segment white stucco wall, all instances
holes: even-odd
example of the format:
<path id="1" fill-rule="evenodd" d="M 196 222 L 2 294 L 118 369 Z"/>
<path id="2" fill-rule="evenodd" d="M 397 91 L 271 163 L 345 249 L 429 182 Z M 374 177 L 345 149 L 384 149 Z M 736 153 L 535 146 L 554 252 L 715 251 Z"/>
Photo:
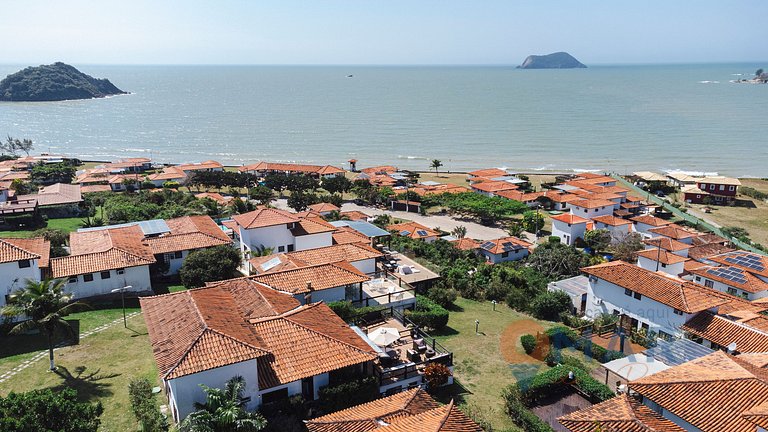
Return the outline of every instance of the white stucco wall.
<path id="1" fill-rule="evenodd" d="M 296 251 L 311 249 L 330 246 L 333 245 L 332 232 L 323 232 L 325 233 L 320 233 L 295 237 L 295 245 Z"/>
<path id="2" fill-rule="evenodd" d="M 676 276 L 684 272 L 684 262 L 666 265 L 662 263 L 658 263 L 658 270 Z M 650 259 L 640 256 L 639 255 L 637 265 L 641 268 L 656 272 L 657 260 Z"/>
<path id="3" fill-rule="evenodd" d="M 338 287 L 315 291 L 312 291 L 311 302 L 315 302 L 322 301 L 326 303 L 337 301 L 345 300 L 346 294 L 346 286 L 342 286 Z M 297 294 L 293 296 L 302 304 L 306 304 L 304 294 Z"/>
<path id="4" fill-rule="evenodd" d="M 36 281 L 40 281 L 40 271 L 38 265 L 38 259 L 30 260 L 30 267 L 20 269 L 18 261 L 9 262 L 0 264 L 0 307 L 5 306 L 6 302 L 5 297 L 14 291 L 25 286 L 27 280 L 30 279 Z"/>
<path id="5" fill-rule="evenodd" d="M 274 253 L 278 253 L 281 245 L 284 249 L 282 252 L 288 252 L 288 245 L 294 245 L 294 237 L 287 224 L 250 229 L 244 229 L 240 226 L 240 234 L 241 242 L 245 245 L 247 250 L 259 250 L 264 247 L 268 248 L 272 248 Z"/>
<path id="6" fill-rule="evenodd" d="M 204 403 L 206 399 L 205 393 L 199 384 L 217 388 L 223 388 L 228 380 L 235 376 L 242 376 L 245 380 L 246 386 L 243 397 L 251 397 L 251 401 L 246 405 L 246 409 L 254 411 L 260 404 L 258 381 L 257 360 L 246 361 L 208 370 L 167 381 L 169 389 L 168 395 L 170 404 L 176 407 L 178 421 L 182 420 L 189 414 L 195 410 L 194 402 Z"/>
<path id="7" fill-rule="evenodd" d="M 611 235 L 611 240 L 614 244 L 619 242 L 625 238 L 632 230 L 632 224 L 620 225 L 609 225 L 599 222 L 595 221 L 595 229 L 605 229 L 609 231 Z"/>
<path id="8" fill-rule="evenodd" d="M 589 209 L 576 206 L 572 204 L 570 206 L 570 213 L 588 219 L 595 217 L 607 215 L 612 215 L 614 210 L 614 206 L 606 206 Z"/>
<path id="9" fill-rule="evenodd" d="M 92 273 L 94 277 L 93 281 L 89 282 L 84 282 L 84 275 L 71 276 L 76 279 L 76 282 L 70 282 L 71 278 L 67 278 L 67 282 L 65 286 L 66 291 L 74 294 L 74 298 L 82 298 L 101 295 L 110 294 L 111 290 L 128 286 L 132 286 L 132 291 L 138 292 L 151 290 L 149 266 L 126 267 L 122 275 L 117 274 L 117 270 L 110 270 L 110 278 L 102 280 L 100 272 Z"/>
<path id="10" fill-rule="evenodd" d="M 368 274 L 372 274 L 376 272 L 376 262 L 375 258 L 370 258 L 372 259 L 368 259 L 351 262 L 352 266 L 353 266 L 357 269 L 363 273 Z"/>
<path id="11" fill-rule="evenodd" d="M 503 262 L 520 260 L 528 256 L 529 252 L 526 248 L 515 251 L 509 251 L 507 256 L 503 258 L 502 254 L 493 254 L 489 252 L 482 249 L 478 249 L 480 253 L 485 256 L 488 261 L 495 264 Z"/>
<path id="12" fill-rule="evenodd" d="M 650 408 L 658 413 L 660 411 L 659 408 L 661 408 L 661 415 L 665 418 L 671 421 L 676 424 L 680 427 L 687 431 L 692 432 L 700 432 L 700 430 L 692 425 L 681 418 L 670 412 L 657 403 L 643 396 L 643 403 Z"/>
<path id="13" fill-rule="evenodd" d="M 643 323 L 647 323 L 651 330 L 657 331 L 660 329 L 666 333 L 678 337 L 682 337 L 681 326 L 690 318 L 690 314 L 677 315 L 671 307 L 643 295 L 639 301 L 632 296 L 626 296 L 624 288 L 599 278 L 590 277 L 587 299 L 586 316 L 592 318 L 604 313 L 612 313 L 616 310 L 638 320 L 638 328 Z M 602 299 L 601 305 L 596 303 L 595 299 Z"/>
<path id="14" fill-rule="evenodd" d="M 752 293 L 744 290 L 734 285 L 730 285 L 711 279 L 707 278 L 704 276 L 694 275 L 693 280 L 695 283 L 706 286 L 706 282 L 708 281 L 712 283 L 711 288 L 723 292 L 728 293 L 728 288 L 732 288 L 736 289 L 736 293 L 734 295 L 741 297 L 746 293 L 746 299 L 751 300 L 749 301 L 760 299 L 768 296 L 768 291 L 763 291 L 756 293 Z"/>
<path id="15" fill-rule="evenodd" d="M 583 238 L 586 231 L 586 223 L 574 224 L 568 224 L 564 222 L 552 219 L 552 235 L 555 236 L 560 237 L 562 243 L 568 245 L 574 245 L 577 238 Z"/>

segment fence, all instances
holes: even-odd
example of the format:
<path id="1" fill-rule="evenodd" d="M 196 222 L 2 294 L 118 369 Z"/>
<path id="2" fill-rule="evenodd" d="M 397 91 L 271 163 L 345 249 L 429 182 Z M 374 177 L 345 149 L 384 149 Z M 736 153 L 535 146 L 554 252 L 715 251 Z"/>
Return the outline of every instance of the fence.
<path id="1" fill-rule="evenodd" d="M 719 228 L 701 219 L 686 213 L 675 207 L 666 201 L 647 192 L 639 188 L 626 180 L 617 174 L 612 174 L 612 177 L 621 183 L 622 185 L 631 189 L 642 196 L 647 196 L 648 199 L 661 206 L 676 216 L 694 225 L 698 228 L 701 227 L 717 235 L 727 239 L 741 249 L 760 254 L 765 254 L 764 252 L 724 232 Z"/>

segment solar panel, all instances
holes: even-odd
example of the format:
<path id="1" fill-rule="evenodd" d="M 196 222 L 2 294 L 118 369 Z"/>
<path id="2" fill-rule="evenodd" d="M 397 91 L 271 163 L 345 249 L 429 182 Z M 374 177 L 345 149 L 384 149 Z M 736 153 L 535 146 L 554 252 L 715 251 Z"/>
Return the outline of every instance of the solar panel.
<path id="1" fill-rule="evenodd" d="M 417 235 L 422 236 L 426 236 L 429 234 L 424 230 L 418 230 L 416 231 Z"/>
<path id="2" fill-rule="evenodd" d="M 141 228 L 145 236 L 149 236 L 167 233 L 171 231 L 165 221 L 161 219 L 151 220 L 138 222 L 139 227 Z"/>
<path id="3" fill-rule="evenodd" d="M 489 241 L 482 244 L 481 247 L 483 249 L 489 250 L 493 248 L 496 245 L 492 242 Z"/>
<path id="4" fill-rule="evenodd" d="M 264 272 L 268 271 L 281 263 L 280 257 L 276 257 L 271 259 L 265 263 L 261 266 Z"/>
<path id="5" fill-rule="evenodd" d="M 745 284 L 747 281 L 742 271 L 733 267 L 727 267 L 725 268 L 715 268 L 707 270 L 707 274 L 708 273 L 714 276 L 718 277 L 735 282 L 739 284 Z"/>
<path id="6" fill-rule="evenodd" d="M 765 267 L 763 263 L 762 257 L 756 254 L 746 253 L 739 253 L 739 255 L 730 255 L 725 257 L 725 261 L 747 268 L 752 269 L 759 271 L 764 271 Z"/>
<path id="7" fill-rule="evenodd" d="M 411 234 L 411 232 L 406 230 L 404 230 L 400 232 L 400 235 L 405 236 L 407 236 Z"/>

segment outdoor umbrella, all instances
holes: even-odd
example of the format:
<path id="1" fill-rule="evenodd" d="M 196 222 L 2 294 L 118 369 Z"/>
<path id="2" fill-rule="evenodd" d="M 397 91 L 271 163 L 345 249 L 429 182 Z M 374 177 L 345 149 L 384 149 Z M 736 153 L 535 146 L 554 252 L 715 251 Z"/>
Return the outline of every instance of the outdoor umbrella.
<path id="1" fill-rule="evenodd" d="M 382 346 L 387 346 L 396 341 L 400 338 L 399 332 L 397 329 L 389 327 L 382 327 L 369 333 L 368 334 L 369 338 L 377 345 Z"/>

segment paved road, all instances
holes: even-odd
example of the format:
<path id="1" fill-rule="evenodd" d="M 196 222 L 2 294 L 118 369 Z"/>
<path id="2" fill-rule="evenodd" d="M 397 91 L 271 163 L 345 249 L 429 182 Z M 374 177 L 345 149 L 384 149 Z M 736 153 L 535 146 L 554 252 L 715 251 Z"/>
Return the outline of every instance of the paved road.
<path id="1" fill-rule="evenodd" d="M 482 240 L 491 240 L 508 236 L 505 230 L 498 228 L 484 226 L 476 222 L 459 220 L 446 216 L 435 215 L 423 216 L 419 214 L 399 211 L 384 210 L 366 206 L 362 206 L 351 203 L 344 203 L 342 206 L 342 211 L 352 211 L 357 210 L 372 216 L 377 216 L 381 214 L 386 214 L 401 219 L 411 220 L 431 228 L 440 228 L 441 230 L 449 232 L 458 226 L 463 226 L 467 228 L 467 237 Z M 274 206 L 282 209 L 289 210 L 285 199 L 273 201 Z M 532 237 L 526 240 L 531 241 Z"/>

